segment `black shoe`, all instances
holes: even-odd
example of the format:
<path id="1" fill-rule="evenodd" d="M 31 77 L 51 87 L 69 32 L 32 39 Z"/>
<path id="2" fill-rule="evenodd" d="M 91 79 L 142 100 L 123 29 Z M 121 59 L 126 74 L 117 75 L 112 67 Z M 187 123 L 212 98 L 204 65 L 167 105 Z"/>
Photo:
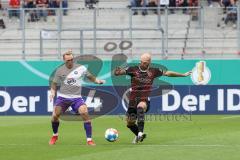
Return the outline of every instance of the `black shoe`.
<path id="1" fill-rule="evenodd" d="M 147 12 L 142 12 L 143 17 L 144 16 L 148 14 Z"/>
<path id="2" fill-rule="evenodd" d="M 143 141 L 147 136 L 144 132 L 143 135 L 139 137 L 138 136 L 138 141 L 143 142 Z"/>
<path id="3" fill-rule="evenodd" d="M 133 15 L 138 15 L 138 12 L 134 12 Z"/>

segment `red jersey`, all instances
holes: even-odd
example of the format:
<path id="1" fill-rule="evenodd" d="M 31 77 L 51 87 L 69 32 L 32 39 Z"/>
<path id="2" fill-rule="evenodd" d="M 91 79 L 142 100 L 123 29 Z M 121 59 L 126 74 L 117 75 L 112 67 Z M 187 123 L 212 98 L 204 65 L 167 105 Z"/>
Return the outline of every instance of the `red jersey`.
<path id="1" fill-rule="evenodd" d="M 48 3 L 48 0 L 36 0 L 36 4 L 39 5 L 48 5 L 49 1 Z"/>
<path id="2" fill-rule="evenodd" d="M 9 6 L 16 8 L 20 7 L 20 0 L 10 0 L 9 2 Z"/>
<path id="3" fill-rule="evenodd" d="M 128 67 L 126 70 L 126 74 L 131 76 L 131 88 L 129 100 L 132 101 L 136 102 L 140 100 L 146 101 L 149 96 L 151 92 L 153 82 L 155 78 L 163 75 L 163 71 L 161 69 L 157 68 L 150 68 L 144 71 L 143 71 L 138 67 L 140 66 L 135 66 L 131 67 Z"/>

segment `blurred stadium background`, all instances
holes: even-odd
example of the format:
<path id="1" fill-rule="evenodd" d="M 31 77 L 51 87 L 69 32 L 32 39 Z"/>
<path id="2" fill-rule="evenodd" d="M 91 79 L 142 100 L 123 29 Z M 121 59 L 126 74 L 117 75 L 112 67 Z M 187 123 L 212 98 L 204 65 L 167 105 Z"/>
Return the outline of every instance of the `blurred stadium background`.
<path id="1" fill-rule="evenodd" d="M 197 3 L 184 7 L 167 7 L 163 6 L 155 8 L 148 7 L 148 15 L 141 15 L 142 8 L 130 7 L 130 0 L 101 0 L 97 2 L 89 0 L 87 6 L 85 0 L 68 0 L 68 6 L 62 3 L 57 7 L 44 9 L 48 15 L 40 19 L 36 15 L 43 8 L 29 8 L 23 7 L 27 1 L 21 1 L 20 8 L 15 9 L 9 6 L 9 0 L 0 0 L 1 4 L 0 17 L 0 144 L 0 159 L 65 159 L 69 160 L 78 159 L 173 159 L 222 159 L 239 159 L 240 139 L 239 119 L 240 103 L 240 77 L 238 73 L 240 64 L 240 9 L 239 2 L 226 8 L 216 0 L 212 0 L 209 4 L 207 0 L 196 0 Z M 88 103 L 92 107 L 100 103 L 113 109 L 109 115 L 93 119 L 94 138 L 97 144 L 96 148 L 90 148 L 85 145 L 84 132 L 80 122 L 62 121 L 60 132 L 61 137 L 58 144 L 53 147 L 48 147 L 48 141 L 51 135 L 50 118 L 53 104 L 48 101 L 49 78 L 56 67 L 62 64 L 62 54 L 71 48 L 75 56 L 92 55 L 96 56 L 103 60 L 103 64 L 97 75 L 108 81 L 104 86 L 98 87 L 91 84 L 86 85 L 91 88 L 85 91 L 87 96 L 91 90 L 95 90 L 97 95 Z M 128 87 L 129 83 L 113 80 L 111 73 L 113 65 L 111 60 L 113 56 L 122 53 L 135 62 L 143 52 L 152 52 L 154 63 L 165 65 L 171 70 L 182 72 L 193 70 L 195 74 L 190 78 L 173 79 L 164 77 L 163 80 L 173 85 L 173 91 L 163 97 L 153 97 L 150 118 L 146 123 L 146 130 L 148 137 L 144 143 L 137 145 L 130 144 L 133 138 L 125 126 L 123 116 L 125 111 L 123 97 L 125 90 L 121 89 L 116 92 L 116 87 Z M 104 130 L 112 127 L 118 129 L 120 138 L 117 142 L 111 143 L 104 140 Z M 199 68 L 199 62 L 205 67 L 201 72 L 205 80 L 201 83 L 198 82 Z M 138 9 L 138 15 L 133 15 L 133 9 Z M 111 51 L 106 51 L 106 43 L 109 49 L 116 48 Z M 122 48 L 118 45 L 125 42 Z M 133 46 L 128 48 L 129 41 Z M 103 93 L 98 93 L 99 89 Z"/>
<path id="2" fill-rule="evenodd" d="M 141 14 L 133 16 L 131 10 L 127 7 L 131 3 L 127 0 L 118 1 L 112 0 L 103 0 L 98 3 L 93 5 L 96 9 L 91 9 L 85 7 L 84 0 L 68 0 L 68 10 L 66 15 L 59 14 L 63 12 L 60 8 L 47 9 L 48 11 L 47 21 L 41 20 L 37 20 L 29 21 L 32 8 L 21 8 L 20 18 L 13 17 L 9 18 L 8 12 L 13 8 L 8 8 L 8 0 L 2 0 L 2 9 L 0 13 L 1 17 L 4 21 L 6 28 L 0 30 L 1 40 L 1 58 L 7 58 L 17 59 L 22 58 L 31 59 L 35 58 L 54 59 L 58 58 L 62 52 L 71 48 L 78 54 L 95 54 L 99 55 L 115 53 L 106 53 L 103 49 L 105 44 L 110 41 L 118 43 L 123 40 L 130 40 L 134 44 L 131 50 L 124 51 L 126 54 L 139 54 L 145 51 L 150 51 L 157 56 L 165 55 L 169 58 L 181 59 L 198 58 L 206 57 L 207 58 L 238 58 L 238 54 L 240 46 L 238 24 L 233 25 L 229 24 L 226 27 L 221 19 L 227 16 L 217 2 L 213 2 L 213 7 L 208 7 L 207 1 L 200 1 L 198 6 L 189 7 L 184 15 L 182 14 L 183 8 L 178 8 L 175 14 L 170 14 L 164 8 L 158 16 L 150 10 L 147 16 L 141 16 Z M 119 50 L 114 51 L 118 53 L 123 51 Z M 54 9 L 55 15 L 51 14 Z"/>

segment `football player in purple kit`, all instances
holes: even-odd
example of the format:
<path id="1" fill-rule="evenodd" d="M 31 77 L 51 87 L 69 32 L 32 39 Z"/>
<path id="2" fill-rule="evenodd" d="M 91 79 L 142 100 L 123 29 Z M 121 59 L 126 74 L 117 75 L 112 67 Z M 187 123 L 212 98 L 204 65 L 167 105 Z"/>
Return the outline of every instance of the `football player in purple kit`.
<path id="1" fill-rule="evenodd" d="M 126 114 L 127 126 L 135 135 L 133 142 L 134 143 L 142 142 L 146 136 L 147 135 L 143 132 L 144 130 L 144 114 L 149 110 L 150 104 L 149 97 L 154 79 L 161 76 L 176 77 L 185 77 L 191 75 L 191 71 L 184 73 L 184 74 L 171 71 L 164 71 L 159 68 L 156 68 L 150 67 L 151 61 L 151 55 L 148 53 L 144 53 L 143 55 L 142 53 L 140 60 L 140 64 L 137 66 L 133 66 L 125 68 L 123 68 L 117 67 L 114 72 L 115 76 L 123 75 L 127 75 L 131 76 L 131 87 L 130 91 L 128 109 Z"/>
<path id="2" fill-rule="evenodd" d="M 51 120 L 52 125 L 53 135 L 49 142 L 49 145 L 54 145 L 58 139 L 59 118 L 61 114 L 65 112 L 70 106 L 74 112 L 79 113 L 82 117 L 84 121 L 84 127 L 86 134 L 87 140 L 87 144 L 92 146 L 96 145 L 92 139 L 92 127 L 90 118 L 88 113 L 88 109 L 81 95 L 81 90 L 82 88 L 81 81 L 85 76 L 92 82 L 98 84 L 102 84 L 106 81 L 98 79 L 90 73 L 88 71 L 86 67 L 82 65 L 74 63 L 73 58 L 74 58 L 71 50 L 63 54 L 63 59 L 65 64 L 58 68 L 55 73 L 51 87 L 50 101 L 52 101 L 56 94 L 57 88 L 57 84 L 61 85 L 58 92 L 58 96 L 55 102 Z"/>

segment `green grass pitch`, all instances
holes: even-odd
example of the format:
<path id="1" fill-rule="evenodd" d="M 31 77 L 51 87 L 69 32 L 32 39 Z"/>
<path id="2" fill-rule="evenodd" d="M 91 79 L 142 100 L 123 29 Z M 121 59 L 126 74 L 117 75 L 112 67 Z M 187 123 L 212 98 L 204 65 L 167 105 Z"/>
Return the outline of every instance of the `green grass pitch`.
<path id="1" fill-rule="evenodd" d="M 141 160 L 240 160 L 240 116 L 224 115 L 215 116 L 211 115 L 194 115 L 191 119 L 175 120 L 158 120 L 146 122 L 145 129 L 147 137 L 143 143 L 135 144 L 130 144 L 134 136 L 125 126 L 125 121 L 118 116 L 105 116 L 97 118 L 92 121 L 93 127 L 93 138 L 98 146 L 92 147 L 86 145 L 85 134 L 82 122 L 76 121 L 61 121 L 59 132 L 59 139 L 56 145 L 49 147 L 48 142 L 52 134 L 51 129 L 49 116 L 0 116 L 0 160 L 52 160 L 50 159 L 65 160 L 128 160 L 134 159 Z M 116 128 L 119 132 L 119 137 L 118 141 L 112 143 L 108 142 L 104 139 L 104 133 L 106 128 Z"/>

